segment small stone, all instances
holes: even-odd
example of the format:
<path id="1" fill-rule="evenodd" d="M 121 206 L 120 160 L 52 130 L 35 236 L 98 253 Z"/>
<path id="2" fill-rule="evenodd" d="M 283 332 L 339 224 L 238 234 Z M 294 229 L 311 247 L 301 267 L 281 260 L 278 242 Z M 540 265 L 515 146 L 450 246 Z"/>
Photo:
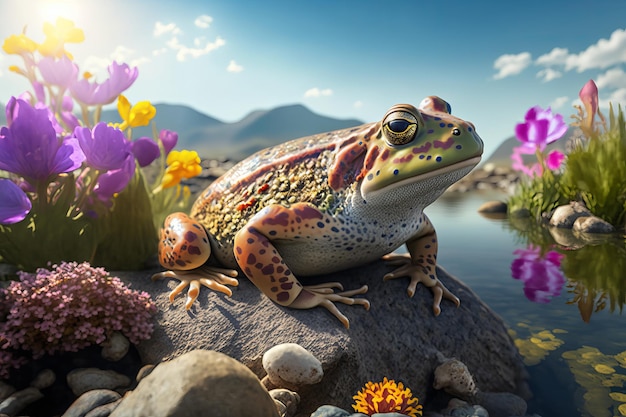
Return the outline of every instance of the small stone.
<path id="1" fill-rule="evenodd" d="M 531 214 L 529 209 L 525 208 L 519 208 L 521 209 L 516 209 L 511 211 L 509 214 L 512 218 L 526 218 L 530 217 Z"/>
<path id="2" fill-rule="evenodd" d="M 122 359 L 128 352 L 130 346 L 130 342 L 124 335 L 119 332 L 113 332 L 102 344 L 102 349 L 101 356 L 105 359 L 112 361 L 118 361 Z"/>
<path id="3" fill-rule="evenodd" d="M 434 380 L 433 387 L 436 389 L 442 389 L 452 395 L 465 399 L 472 397 L 477 391 L 475 383 L 466 365 L 457 359 L 448 359 L 436 368 L 434 374 Z"/>
<path id="4" fill-rule="evenodd" d="M 493 200 L 495 201 L 488 201 L 484 203 L 478 208 L 478 212 L 483 213 L 507 213 L 508 206 L 505 202 L 499 201 Z"/>
<path id="5" fill-rule="evenodd" d="M 287 412 L 287 406 L 280 401 L 276 399 L 274 399 L 274 401 L 276 405 L 278 413 L 280 417 L 288 417 Z"/>
<path id="6" fill-rule="evenodd" d="M 7 398 L 8 397 L 16 391 L 16 389 L 11 385 L 5 382 L 0 380 L 0 402 Z"/>
<path id="7" fill-rule="evenodd" d="M 350 417 L 351 415 L 350 413 L 340 408 L 330 405 L 323 405 L 313 412 L 310 417 Z"/>
<path id="8" fill-rule="evenodd" d="M 578 217 L 587 217 L 592 215 L 589 211 L 582 203 L 574 201 L 567 205 L 560 206 L 555 209 L 550 221 L 550 226 L 565 228 L 571 228 Z"/>
<path id="9" fill-rule="evenodd" d="M 286 417 L 294 416 L 297 410 L 298 405 L 300 402 L 300 397 L 298 393 L 285 389 L 274 389 L 268 392 L 274 400 L 278 401 L 286 407 L 284 413 L 281 413 L 281 416 L 288 416 Z"/>
<path id="10" fill-rule="evenodd" d="M 99 406 L 88 412 L 84 417 L 109 417 L 111 413 L 115 410 L 120 403 L 122 398 L 110 403 Z"/>
<path id="11" fill-rule="evenodd" d="M 589 216 L 587 217 L 580 217 L 575 220 L 572 229 L 577 232 L 595 234 L 610 234 L 616 231 L 613 225 L 598 217 L 594 216 Z"/>
<path id="12" fill-rule="evenodd" d="M 27 387 L 29 388 L 14 392 L 0 403 L 0 414 L 4 413 L 10 416 L 15 416 L 22 410 L 32 403 L 39 400 L 44 397 L 39 389 L 32 387 Z"/>
<path id="13" fill-rule="evenodd" d="M 155 365 L 149 364 L 144 366 L 138 371 L 136 378 L 137 383 L 138 382 L 140 381 L 151 373 L 155 367 Z"/>
<path id="14" fill-rule="evenodd" d="M 104 405 L 116 402 L 121 398 L 120 394 L 114 391 L 106 389 L 97 389 L 86 392 L 78 397 L 70 406 L 62 416 L 63 417 L 85 417 L 91 412 Z"/>
<path id="15" fill-rule="evenodd" d="M 297 392 L 299 386 L 306 385 L 311 385 L 320 382 L 323 377 L 323 371 L 321 363 L 316 357 L 300 345 L 293 343 L 285 343 L 274 346 L 264 353 L 262 360 L 263 367 L 267 373 L 268 378 L 276 387 L 283 388 L 287 388 Z"/>
<path id="16" fill-rule="evenodd" d="M 45 369 L 40 372 L 37 375 L 30 385 L 38 389 L 44 389 L 49 387 L 53 385 L 56 379 L 55 373 L 50 369 Z"/>
<path id="17" fill-rule="evenodd" d="M 447 416 L 454 417 L 490 417 L 490 416 L 486 409 L 479 405 L 472 405 L 462 400 L 454 398 L 449 401 L 447 409 L 442 410 L 442 413 Z"/>
<path id="18" fill-rule="evenodd" d="M 111 370 L 103 370 L 95 368 L 79 368 L 68 373 L 67 378 L 67 382 L 75 396 L 79 396 L 84 393 L 91 390 L 104 389 L 112 390 L 121 387 L 126 387 L 131 384 L 131 380 L 126 376 Z"/>
<path id="19" fill-rule="evenodd" d="M 486 392 L 478 392 L 473 399 L 473 402 L 478 403 L 487 410 L 489 417 L 498 417 L 521 416 L 526 415 L 527 407 L 527 402 L 520 397 L 511 393 L 501 392 L 496 393 Z"/>

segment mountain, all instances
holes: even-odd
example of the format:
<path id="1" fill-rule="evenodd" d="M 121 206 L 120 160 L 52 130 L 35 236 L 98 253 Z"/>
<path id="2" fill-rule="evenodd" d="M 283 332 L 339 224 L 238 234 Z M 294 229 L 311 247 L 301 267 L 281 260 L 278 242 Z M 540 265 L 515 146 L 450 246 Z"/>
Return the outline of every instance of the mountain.
<path id="1" fill-rule="evenodd" d="M 299 104 L 282 106 L 269 110 L 258 110 L 250 113 L 242 119 L 233 123 L 226 123 L 198 112 L 192 108 L 182 105 L 156 104 L 157 113 L 154 120 L 157 129 L 167 129 L 175 131 L 180 135 L 178 149 L 195 149 L 203 158 L 213 158 L 224 157 L 238 160 L 266 147 L 289 140 L 318 133 L 356 126 L 364 123 L 355 119 L 336 119 L 320 115 Z M 116 109 L 102 112 L 101 120 L 109 122 L 120 122 Z M 133 137 L 152 136 L 150 127 L 133 128 Z"/>

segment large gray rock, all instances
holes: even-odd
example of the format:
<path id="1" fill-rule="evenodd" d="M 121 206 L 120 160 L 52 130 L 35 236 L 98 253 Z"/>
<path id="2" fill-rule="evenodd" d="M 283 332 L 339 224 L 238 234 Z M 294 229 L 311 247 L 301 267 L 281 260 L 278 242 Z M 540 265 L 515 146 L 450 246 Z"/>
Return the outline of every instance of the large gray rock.
<path id="1" fill-rule="evenodd" d="M 551 226 L 563 228 L 571 228 L 578 217 L 587 217 L 592 215 L 590 211 L 581 203 L 573 200 L 570 204 L 560 206 L 555 209 L 550 219 L 549 223 Z"/>
<path id="2" fill-rule="evenodd" d="M 110 417 L 198 417 L 202 416 L 223 417 L 278 417 L 278 412 L 274 401 L 255 375 L 241 363 L 219 352 L 203 350 L 194 350 L 170 361 L 159 364 L 148 376 L 141 380 L 136 389 L 124 397 L 117 408 L 111 413 Z"/>
<path id="3" fill-rule="evenodd" d="M 362 267 L 319 278 L 316 282 L 341 281 L 347 290 L 369 284 L 369 290 L 366 296 L 372 303 L 369 312 L 361 306 L 337 305 L 349 319 L 352 327 L 348 330 L 325 309 L 295 310 L 278 306 L 267 298 L 242 274 L 231 298 L 203 288 L 197 302 L 189 313 L 184 308 L 185 297 L 179 296 L 171 306 L 167 297 L 178 281 L 150 282 L 150 276 L 154 271 L 116 274 L 132 284 L 132 288 L 149 292 L 158 305 L 157 326 L 151 339 L 140 344 L 138 348 L 143 360 L 151 364 L 175 357 L 194 349 L 209 349 L 225 353 L 249 366 L 259 378 L 263 378 L 262 357 L 265 351 L 280 343 L 297 343 L 315 355 L 323 365 L 324 377 L 320 383 L 300 389 L 301 402 L 298 413 L 307 416 L 323 404 L 332 404 L 351 411 L 352 397 L 369 381 L 382 381 L 383 377 L 405 383 L 424 405 L 434 392 L 432 385 L 433 372 L 438 364 L 438 357 L 455 357 L 467 365 L 481 391 L 509 391 L 526 398 L 529 394 L 525 379 L 527 375 L 522 360 L 501 319 L 466 286 L 439 268 L 438 277 L 462 301 L 459 309 L 449 300 L 442 301 L 442 313 L 436 318 L 432 311 L 433 294 L 420 284 L 413 299 L 407 296 L 408 277 L 384 282 L 381 277 L 392 268 L 379 261 Z M 306 284 L 313 280 L 301 280 Z"/>

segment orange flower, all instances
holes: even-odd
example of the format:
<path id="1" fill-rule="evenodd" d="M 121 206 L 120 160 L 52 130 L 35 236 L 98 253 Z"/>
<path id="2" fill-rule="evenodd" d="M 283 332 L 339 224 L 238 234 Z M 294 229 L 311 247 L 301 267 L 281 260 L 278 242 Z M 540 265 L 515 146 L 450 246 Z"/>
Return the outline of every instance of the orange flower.
<path id="1" fill-rule="evenodd" d="M 382 383 L 376 383 L 368 382 L 364 388 L 352 398 L 357 402 L 352 406 L 356 412 L 370 415 L 377 413 L 389 413 L 393 412 L 403 414 L 412 417 L 422 416 L 422 405 L 418 405 L 418 398 L 413 398 L 410 389 L 404 387 L 402 383 L 396 384 L 394 380 L 389 380 L 385 377 Z"/>
<path id="2" fill-rule="evenodd" d="M 162 180 L 161 187 L 166 188 L 172 187 L 179 184 L 182 179 L 186 179 L 194 177 L 200 174 L 202 170 L 200 163 L 200 159 L 196 151 L 183 150 L 181 151 L 173 150 L 168 154 L 166 162 L 168 166 Z"/>

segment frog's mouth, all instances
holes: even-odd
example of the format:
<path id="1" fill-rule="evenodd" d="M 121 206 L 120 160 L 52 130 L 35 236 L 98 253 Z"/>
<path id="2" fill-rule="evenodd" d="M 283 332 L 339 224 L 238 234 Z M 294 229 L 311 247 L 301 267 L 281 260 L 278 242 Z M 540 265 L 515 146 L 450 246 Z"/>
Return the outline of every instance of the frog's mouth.
<path id="1" fill-rule="evenodd" d="M 421 195 L 433 193 L 441 194 L 450 186 L 468 174 L 481 160 L 481 156 L 476 156 L 441 168 L 418 175 L 409 177 L 377 188 L 372 188 L 370 183 L 366 190 L 361 184 L 361 190 L 363 197 L 367 200 L 391 195 L 389 193 L 397 189 L 409 186 L 418 186 L 416 192 Z"/>

